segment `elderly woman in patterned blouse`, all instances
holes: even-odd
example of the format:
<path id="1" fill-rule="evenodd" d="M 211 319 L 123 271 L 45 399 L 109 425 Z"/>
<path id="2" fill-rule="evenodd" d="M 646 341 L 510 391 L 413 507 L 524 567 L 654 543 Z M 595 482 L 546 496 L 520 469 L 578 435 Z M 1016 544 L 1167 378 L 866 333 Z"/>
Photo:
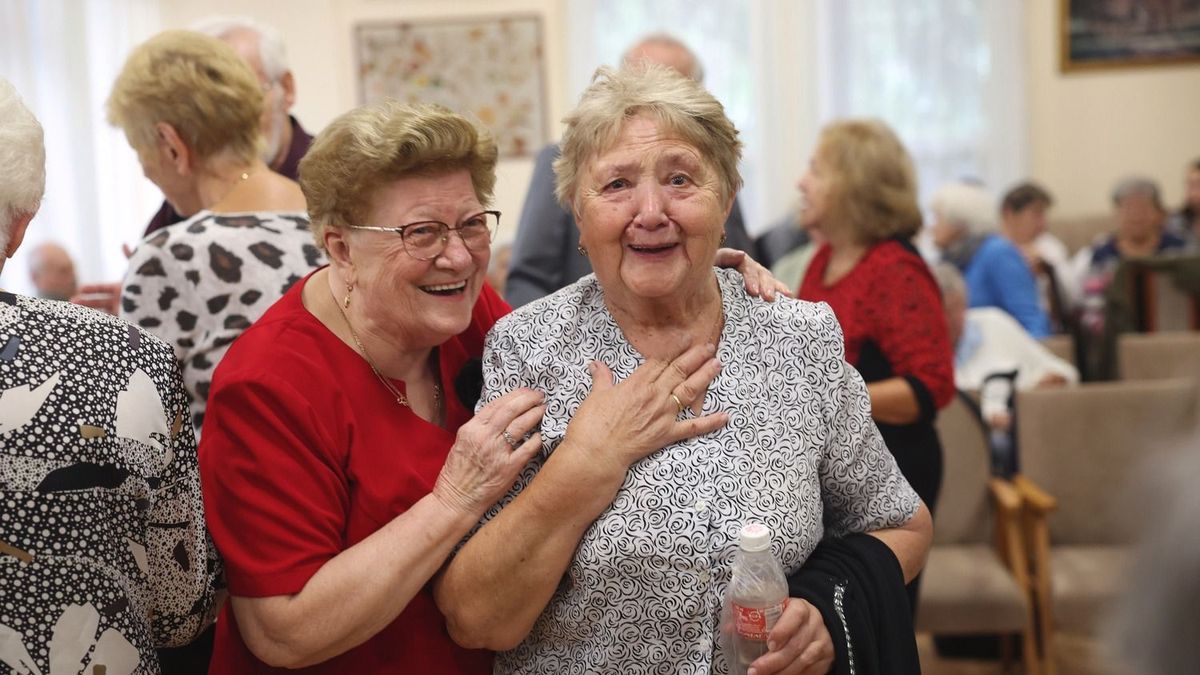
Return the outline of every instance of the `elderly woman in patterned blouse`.
<path id="1" fill-rule="evenodd" d="M 731 659 L 718 639 L 721 608 L 740 526 L 761 519 L 771 527 L 774 551 L 795 582 L 822 537 L 864 533 L 892 569 L 891 598 L 903 597 L 902 583 L 920 571 L 932 535 L 929 515 L 882 445 L 862 379 L 844 361 L 842 336 L 828 307 L 783 299 L 770 304 L 747 296 L 736 274 L 712 268 L 724 221 L 740 183 L 738 134 L 719 103 L 698 84 L 662 69 L 600 70 L 568 122 L 557 171 L 559 199 L 577 215 L 582 249 L 596 273 L 497 322 L 485 351 L 484 403 L 523 386 L 547 392 L 540 432 L 543 448 L 449 566 L 435 591 L 453 637 L 462 644 L 508 651 L 497 657 L 497 672 L 728 672 Z M 806 599 L 792 598 L 769 636 L 770 651 L 753 662 L 754 673 L 824 673 L 848 656 L 836 618 Z M 698 375 L 672 387 L 664 364 L 681 352 L 714 381 L 704 387 Z M 712 431 L 693 437 L 682 431 L 699 425 Z"/>
<path id="2" fill-rule="evenodd" d="M 161 189 L 166 199 L 185 220 L 152 233 L 133 251 L 122 289 L 120 316 L 168 341 L 181 362 L 191 405 L 191 421 L 200 432 L 213 371 L 231 343 L 296 281 L 324 261 L 310 234 L 304 195 L 296 182 L 270 170 L 260 157 L 263 91 L 255 75 L 226 42 L 188 31 L 166 31 L 134 49 L 115 82 L 108 103 L 109 120 L 124 131 L 148 178 Z"/>

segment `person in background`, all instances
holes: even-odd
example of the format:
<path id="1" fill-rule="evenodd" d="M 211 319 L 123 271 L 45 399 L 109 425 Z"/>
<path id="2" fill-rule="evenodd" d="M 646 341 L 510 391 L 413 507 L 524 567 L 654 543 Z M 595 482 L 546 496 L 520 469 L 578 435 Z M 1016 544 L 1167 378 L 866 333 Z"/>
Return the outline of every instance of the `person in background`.
<path id="1" fill-rule="evenodd" d="M 495 673 L 728 673 L 734 660 L 718 624 L 741 525 L 751 520 L 767 523 L 786 572 L 813 580 L 812 595 L 794 591 L 770 633 L 771 650 L 753 661 L 750 672 L 822 674 L 857 663 L 868 672 L 915 672 L 915 649 L 903 581 L 920 571 L 932 531 L 927 510 L 896 468 L 871 420 L 868 395 L 860 376 L 845 363 L 837 321 L 827 307 L 783 298 L 770 303 L 746 295 L 743 277 L 713 264 L 740 179 L 738 133 L 717 100 L 698 83 L 662 66 L 598 70 L 568 121 L 556 170 L 558 198 L 577 215 L 581 241 L 596 271 L 552 296 L 501 319 L 490 332 L 484 356 L 484 403 L 493 404 L 528 387 L 546 392 L 538 449 L 503 502 L 494 506 L 439 579 L 434 590 L 452 636 L 462 644 L 499 649 Z M 853 597 L 842 606 L 835 579 L 859 569 Z M 843 552 L 836 572 L 812 567 L 830 547 Z M 882 630 L 844 630 L 869 615 Z"/>
<path id="2" fill-rule="evenodd" d="M 931 206 L 935 220 L 931 228 L 932 237 L 944 260 L 954 264 L 964 275 L 972 307 L 997 307 L 1009 313 L 1033 336 L 1040 339 L 1050 334 L 1049 319 L 1039 302 L 1037 285 L 1034 276 L 1021 253 L 1010 241 L 996 233 L 996 209 L 991 196 L 980 186 L 963 182 L 954 182 L 942 186 L 934 195 Z"/>
<path id="3" fill-rule="evenodd" d="M 1051 195 L 1037 183 L 1025 182 L 1012 187 L 1003 197 L 1000 208 L 1000 233 L 1017 247 L 1025 259 L 1038 284 L 1041 307 L 1051 319 L 1056 332 L 1067 332 L 1071 324 L 1070 315 L 1076 293 L 1069 252 L 1063 242 L 1047 231 L 1046 215 L 1053 202 Z"/>
<path id="4" fill-rule="evenodd" d="M 1166 214 L 1157 183 L 1145 177 L 1129 177 L 1118 182 L 1112 193 L 1112 200 L 1116 210 L 1117 228 L 1115 233 L 1103 236 L 1090 246 L 1077 253 L 1073 262 L 1080 289 L 1079 302 L 1080 326 L 1086 339 L 1094 341 L 1105 333 L 1105 295 L 1122 259 L 1174 254 L 1184 251 L 1186 244 L 1182 238 L 1164 229 Z"/>
<path id="5" fill-rule="evenodd" d="M 1172 215 L 1167 225 L 1168 231 L 1184 240 L 1187 244 L 1188 253 L 1200 253 L 1200 157 L 1189 164 L 1185 179 L 1185 196 L 1184 203 L 1178 212 Z"/>
<path id="6" fill-rule="evenodd" d="M 508 241 L 499 244 L 494 248 L 487 273 L 487 280 L 494 290 L 503 296 L 506 286 L 508 272 L 512 249 L 512 242 Z"/>
<path id="7" fill-rule="evenodd" d="M 505 298 L 515 308 L 552 293 L 574 282 L 592 271 L 590 260 L 579 249 L 579 232 L 574 215 L 564 208 L 556 199 L 553 166 L 560 154 L 559 144 L 550 144 L 539 153 L 518 224 L 506 286 Z M 626 52 L 622 60 L 626 64 L 653 63 L 665 66 L 699 82 L 703 80 L 703 70 L 698 58 L 684 43 L 669 35 L 657 34 L 645 37 Z M 724 245 L 753 254 L 753 243 L 745 229 L 740 208 L 736 200 L 726 223 Z"/>
<path id="8" fill-rule="evenodd" d="M 0 599 L 0 671 L 18 673 L 108 673 L 112 675 L 156 675 L 161 671 L 154 647 L 186 644 L 210 623 L 217 607 L 218 562 L 206 536 L 194 437 L 187 419 L 187 401 L 172 350 L 157 338 L 112 316 L 86 308 L 0 291 Z M 45 157 L 42 128 L 5 79 L 0 81 L 0 267 L 18 248 L 39 207 L 45 184 Z"/>
<path id="9" fill-rule="evenodd" d="M 779 256 L 771 266 L 772 275 L 783 280 L 794 288 L 798 288 L 804 278 L 808 267 L 824 240 L 823 235 L 813 225 L 812 221 L 802 218 L 803 208 L 802 204 L 792 211 L 784 222 L 798 235 L 790 240 L 794 245 L 790 250 Z M 778 230 L 778 224 L 765 235 L 768 239 L 760 238 L 758 242 L 760 249 L 765 245 L 781 245 L 785 243 L 785 238 Z"/>
<path id="10" fill-rule="evenodd" d="M 29 259 L 30 278 L 39 298 L 63 301 L 69 300 L 76 293 L 77 281 L 74 263 L 69 253 L 59 244 L 52 242 L 45 242 L 35 247 L 30 254 Z"/>
<path id="11" fill-rule="evenodd" d="M 192 410 L 190 421 L 200 433 L 212 373 L 231 343 L 294 283 L 324 261 L 309 232 L 304 196 L 296 182 L 269 169 L 261 157 L 260 120 L 264 96 L 253 73 L 226 42 L 192 31 L 167 31 L 134 49 L 114 84 L 108 103 L 109 121 L 124 131 L 148 178 L 160 188 L 175 210 L 188 218 L 147 236 L 133 253 L 122 292 L 121 316 L 167 340 L 181 361 Z"/>
<path id="12" fill-rule="evenodd" d="M 259 154 L 270 169 L 294 181 L 298 178 L 298 165 L 313 139 L 290 112 L 296 97 L 295 80 L 287 62 L 285 45 L 281 35 L 276 29 L 246 17 L 214 17 L 197 22 L 190 29 L 219 39 L 229 44 L 254 73 L 262 93 L 263 103 L 260 124 L 264 141 Z M 121 282 L 86 284 L 72 301 L 115 314 L 118 310 Z M 165 227 L 185 219 L 167 199 L 148 224 L 142 236 L 147 236 Z"/>
<path id="13" fill-rule="evenodd" d="M 788 210 L 785 215 L 768 226 L 764 232 L 755 238 L 754 244 L 756 260 L 772 269 L 772 274 L 790 284 L 794 283 L 792 277 L 782 277 L 775 273 L 775 268 L 778 263 L 791 253 L 811 243 L 809 230 L 804 229 L 801 217 L 802 205 L 798 204 Z"/>
<path id="14" fill-rule="evenodd" d="M 940 287 L 950 339 L 955 351 L 955 380 L 957 388 L 964 391 L 982 391 L 981 410 L 983 418 L 994 429 L 1007 430 L 1011 425 L 1010 392 L 998 388 L 991 392 L 985 386 L 989 378 L 999 373 L 1016 373 L 1013 382 L 1015 389 L 1029 389 L 1079 383 L 1079 374 L 1075 366 L 1056 356 L 1031 336 L 1007 313 L 993 307 L 969 308 L 968 290 L 956 267 L 948 263 L 938 263 L 933 270 Z"/>
<path id="15" fill-rule="evenodd" d="M 797 184 L 804 198 L 803 218 L 826 239 L 807 268 L 796 297 L 814 302 L 827 302 L 835 313 L 844 335 L 846 359 L 866 381 L 873 417 L 897 465 L 931 512 L 935 512 L 942 474 L 942 449 L 934 424 L 938 410 L 948 404 L 955 394 L 951 345 L 947 335 L 938 289 L 928 267 L 911 243 L 922 224 L 913 165 L 906 149 L 890 128 L 877 120 L 842 120 L 822 129 L 810 166 Z M 908 585 L 911 606 L 915 612 L 918 583 Z"/>

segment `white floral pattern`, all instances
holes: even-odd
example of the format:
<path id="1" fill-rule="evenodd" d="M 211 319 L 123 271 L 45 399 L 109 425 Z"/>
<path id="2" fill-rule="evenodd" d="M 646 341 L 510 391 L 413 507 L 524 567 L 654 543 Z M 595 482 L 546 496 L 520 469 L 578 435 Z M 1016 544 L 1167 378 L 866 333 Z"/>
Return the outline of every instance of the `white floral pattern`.
<path id="1" fill-rule="evenodd" d="M 498 655 L 496 673 L 728 673 L 725 656 L 715 637 L 740 525 L 754 518 L 772 529 L 772 549 L 789 573 L 797 570 L 826 533 L 860 532 L 901 525 L 915 514 L 919 500 L 896 467 L 872 419 L 864 383 L 843 358 L 843 336 L 829 307 L 782 298 L 773 304 L 747 297 L 737 272 L 717 269 L 726 317 L 717 354 L 724 367 L 705 398 L 703 413 L 728 412 L 731 422 L 718 432 L 663 448 L 633 466 L 613 503 L 587 530 L 561 584 L 526 640 L 517 649 Z M 644 361 L 628 342 L 604 305 L 602 289 L 592 275 L 497 322 L 485 350 L 485 388 L 480 405 L 518 387 L 531 387 L 547 393 L 547 410 L 541 426 L 544 451 L 524 470 L 512 492 L 484 520 L 490 519 L 530 482 L 564 436 L 568 423 L 591 387 L 586 365 L 595 358 L 608 364 L 620 381 Z"/>

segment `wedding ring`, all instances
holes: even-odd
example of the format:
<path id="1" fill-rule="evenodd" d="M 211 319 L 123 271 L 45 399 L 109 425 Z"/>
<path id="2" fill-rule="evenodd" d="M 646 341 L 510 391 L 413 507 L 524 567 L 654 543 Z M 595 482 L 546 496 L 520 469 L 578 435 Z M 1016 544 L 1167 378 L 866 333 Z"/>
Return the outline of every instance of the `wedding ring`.
<path id="1" fill-rule="evenodd" d="M 684 404 L 681 401 L 673 392 L 669 395 L 676 405 L 678 409 L 678 414 L 682 414 L 685 408 Z"/>
<path id="2" fill-rule="evenodd" d="M 519 447 L 518 443 L 509 432 L 506 428 L 502 432 L 502 436 L 505 441 L 511 448 L 515 450 Z"/>

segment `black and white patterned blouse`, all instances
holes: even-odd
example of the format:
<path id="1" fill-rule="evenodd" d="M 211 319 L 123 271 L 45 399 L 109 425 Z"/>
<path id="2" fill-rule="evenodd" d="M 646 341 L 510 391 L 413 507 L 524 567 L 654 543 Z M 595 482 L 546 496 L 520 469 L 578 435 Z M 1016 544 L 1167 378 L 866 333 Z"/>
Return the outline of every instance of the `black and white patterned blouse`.
<path id="1" fill-rule="evenodd" d="M 71 304 L 0 293 L 0 665 L 0 671 L 49 675 L 92 673 L 95 665 L 106 665 L 108 675 L 151 675 L 160 672 L 154 647 L 185 644 L 210 622 L 218 564 L 204 526 L 195 444 L 178 367 L 167 344 L 113 317 Z"/>
<path id="2" fill-rule="evenodd" d="M 496 673 L 727 673 L 726 656 L 715 640 L 740 526 L 753 519 L 771 527 L 774 552 L 789 573 L 798 569 L 827 531 L 839 534 L 899 526 L 915 514 L 919 500 L 895 466 L 872 420 L 864 382 L 843 359 L 843 337 L 829 307 L 782 298 L 772 304 L 746 296 L 738 273 L 717 269 L 725 318 L 717 355 L 723 367 L 704 400 L 703 413 L 728 412 L 731 421 L 720 431 L 663 448 L 634 465 L 610 507 L 586 531 L 562 582 L 526 640 L 517 649 L 498 655 Z M 604 305 L 602 292 L 594 274 L 499 321 L 490 335 L 485 353 L 485 384 L 482 404 L 518 387 L 531 387 L 547 394 L 547 408 L 541 427 L 545 449 L 520 475 L 512 493 L 484 519 L 492 517 L 530 482 L 564 436 L 568 422 L 591 388 L 586 365 L 595 358 L 609 365 L 618 380 L 628 377 L 644 360 L 628 342 Z"/>
<path id="3" fill-rule="evenodd" d="M 234 339 L 263 314 L 293 283 L 324 262 L 324 256 L 314 243 L 306 213 L 269 212 L 222 214 L 203 211 L 190 218 L 155 232 L 141 242 L 131 258 L 122 293 L 120 317 L 160 337 L 172 346 L 182 365 L 184 382 L 191 403 L 192 419 L 197 435 L 201 429 L 212 373 Z"/>

